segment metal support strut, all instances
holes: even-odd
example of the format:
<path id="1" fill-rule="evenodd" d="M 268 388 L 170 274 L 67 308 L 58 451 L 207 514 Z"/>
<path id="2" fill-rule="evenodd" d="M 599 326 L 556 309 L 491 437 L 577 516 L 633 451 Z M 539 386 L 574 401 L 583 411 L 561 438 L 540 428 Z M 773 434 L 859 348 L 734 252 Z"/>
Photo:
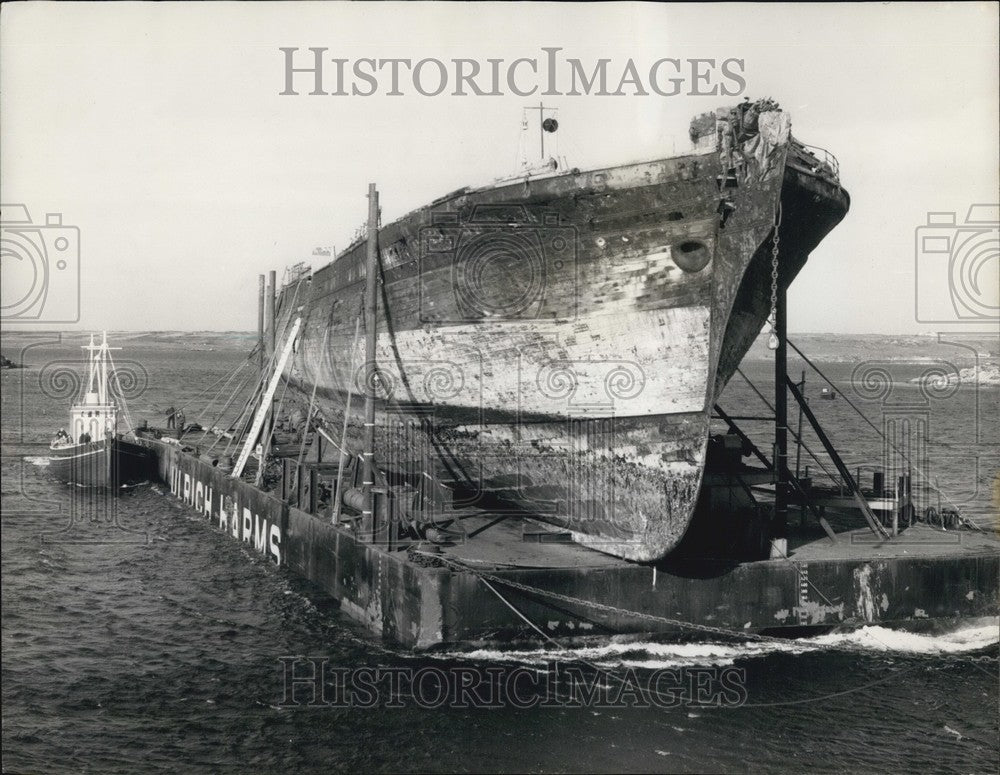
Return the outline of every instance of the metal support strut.
<path id="1" fill-rule="evenodd" d="M 823 430 L 813 412 L 806 402 L 795 384 L 786 377 L 786 385 L 801 408 L 804 414 L 835 466 L 838 472 L 854 498 L 859 509 L 865 518 L 872 532 L 883 538 L 888 538 L 889 534 L 877 519 L 862 492 L 857 482 L 837 452 L 832 442 Z"/>

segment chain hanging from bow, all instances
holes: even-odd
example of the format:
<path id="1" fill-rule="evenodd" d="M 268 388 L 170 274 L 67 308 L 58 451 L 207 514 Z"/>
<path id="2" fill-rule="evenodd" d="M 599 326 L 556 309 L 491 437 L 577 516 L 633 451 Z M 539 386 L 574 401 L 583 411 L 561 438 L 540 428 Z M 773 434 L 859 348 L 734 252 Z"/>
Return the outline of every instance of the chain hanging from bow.
<path id="1" fill-rule="evenodd" d="M 779 199 L 775 211 L 775 224 L 772 244 L 771 273 L 770 314 L 768 320 L 770 327 L 770 333 L 768 339 L 768 349 L 777 350 L 779 343 L 776 327 L 776 313 L 778 286 L 779 231 L 781 222 L 781 204 Z"/>

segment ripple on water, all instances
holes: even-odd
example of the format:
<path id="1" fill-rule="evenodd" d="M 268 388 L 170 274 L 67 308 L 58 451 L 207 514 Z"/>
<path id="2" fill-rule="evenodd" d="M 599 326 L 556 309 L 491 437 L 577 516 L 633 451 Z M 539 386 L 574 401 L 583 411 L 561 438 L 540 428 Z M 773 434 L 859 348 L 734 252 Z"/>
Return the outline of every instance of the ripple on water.
<path id="1" fill-rule="evenodd" d="M 44 542 L 40 537 L 65 524 L 71 504 L 66 492 L 43 478 L 39 466 L 18 464 L 15 444 L 5 444 L 3 466 L 3 767 L 10 772 L 190 773 L 377 771 L 747 771 L 995 771 L 997 758 L 996 625 L 931 636 L 910 636 L 876 628 L 779 644 L 672 644 L 632 641 L 566 652 L 480 650 L 413 657 L 378 649 L 316 589 L 272 568 L 186 513 L 156 485 L 139 488 L 118 501 L 123 523 L 150 537 L 149 543 L 91 545 Z M 616 675 L 724 664 L 745 671 L 747 702 L 740 708 L 569 708 L 421 709 L 408 700 L 402 707 L 284 709 L 280 655 L 326 656 L 334 666 L 487 667 L 527 664 L 540 671 L 549 659 L 591 663 Z M 235 366 L 220 352 L 207 359 L 161 348 L 132 354 L 150 371 L 149 403 L 167 406 L 183 392 L 185 400 Z M 26 397 L 25 439 L 42 442 L 64 412 L 35 397 Z M 937 429 L 961 428 L 959 416 L 936 424 Z M 11 438 L 8 411 L 3 412 L 4 440 Z M 43 456 L 38 444 L 23 447 L 26 455 Z M 819 410 L 841 411 L 837 400 Z M 859 448 L 857 458 L 878 453 Z"/>

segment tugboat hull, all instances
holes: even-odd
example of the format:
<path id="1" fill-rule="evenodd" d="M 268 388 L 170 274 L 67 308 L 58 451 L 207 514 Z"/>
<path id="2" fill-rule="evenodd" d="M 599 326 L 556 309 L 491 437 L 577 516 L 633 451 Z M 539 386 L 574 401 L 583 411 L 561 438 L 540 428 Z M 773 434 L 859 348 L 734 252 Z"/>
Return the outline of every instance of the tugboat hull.
<path id="1" fill-rule="evenodd" d="M 53 451 L 47 469 L 49 475 L 61 482 L 90 489 L 116 488 L 124 484 L 148 479 L 154 472 L 155 463 L 148 450 L 138 445 L 120 439 L 91 442 Z"/>

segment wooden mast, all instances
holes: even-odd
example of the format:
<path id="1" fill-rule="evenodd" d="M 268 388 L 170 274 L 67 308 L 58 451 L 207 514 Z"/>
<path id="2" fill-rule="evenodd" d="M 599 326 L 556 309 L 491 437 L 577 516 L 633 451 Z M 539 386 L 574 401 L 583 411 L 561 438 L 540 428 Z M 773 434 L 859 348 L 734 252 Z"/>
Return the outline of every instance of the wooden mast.
<path id="1" fill-rule="evenodd" d="M 373 540 L 379 529 L 375 523 L 374 492 L 375 394 L 378 377 L 376 362 L 376 335 L 378 244 L 378 215 L 379 211 L 378 194 L 375 184 L 370 183 L 368 193 L 369 203 L 367 233 L 365 311 L 364 317 L 366 342 L 365 379 L 365 403 L 363 467 L 363 498 L 362 531 L 370 530 Z"/>
<path id="2" fill-rule="evenodd" d="M 266 361 L 265 356 L 264 334 L 265 318 L 265 274 L 259 274 L 258 279 L 258 374 L 259 378 L 263 381 Z"/>
<path id="3" fill-rule="evenodd" d="M 276 354 L 276 270 L 269 270 L 264 301 L 264 311 L 266 331 L 265 341 L 267 357 L 265 361 L 269 367 L 273 367 Z M 260 436 L 261 450 L 259 465 L 255 479 L 257 486 L 262 483 L 268 455 L 270 448 L 274 420 L 271 403 L 271 399 L 268 399 L 266 413 L 263 426 L 263 431 Z"/>

